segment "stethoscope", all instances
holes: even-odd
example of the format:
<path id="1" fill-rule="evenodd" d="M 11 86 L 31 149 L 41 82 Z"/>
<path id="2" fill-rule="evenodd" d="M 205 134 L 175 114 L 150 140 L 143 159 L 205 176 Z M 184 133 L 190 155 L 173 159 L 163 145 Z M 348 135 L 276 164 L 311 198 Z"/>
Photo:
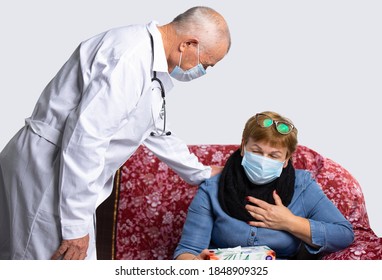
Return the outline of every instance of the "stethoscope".
<path id="1" fill-rule="evenodd" d="M 165 94 L 165 90 L 162 82 L 158 77 L 157 79 L 157 75 L 156 71 L 153 71 L 153 77 L 151 80 L 152 82 L 156 81 L 159 85 L 160 93 L 161 91 L 162 102 L 162 106 L 160 116 L 163 120 L 163 129 L 161 133 L 157 130 L 150 133 L 150 136 L 167 136 L 171 135 L 171 131 L 166 131 L 166 107 Z M 152 50 L 153 62 L 154 60 L 154 51 L 153 38 L 151 34 L 150 33 L 150 37 Z M 154 122 L 155 124 L 155 120 L 154 118 Z"/>

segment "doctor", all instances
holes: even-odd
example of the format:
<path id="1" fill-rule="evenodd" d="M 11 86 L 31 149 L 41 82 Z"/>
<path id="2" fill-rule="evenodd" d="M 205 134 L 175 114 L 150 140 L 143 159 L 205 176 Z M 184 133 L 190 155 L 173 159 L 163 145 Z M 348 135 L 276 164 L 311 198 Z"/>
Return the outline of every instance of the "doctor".
<path id="1" fill-rule="evenodd" d="M 223 17 L 213 9 L 206 7 L 194 7 L 179 15 L 170 23 L 160 26 L 155 21 L 145 25 L 134 25 L 112 29 L 82 42 L 43 91 L 30 118 L 26 119 L 26 124 L 11 140 L 0 154 L 0 259 L 96 259 L 95 232 L 95 209 L 111 194 L 113 178 L 116 171 L 136 150 L 142 144 L 146 146 L 186 181 L 196 185 L 219 172 L 219 168 L 202 165 L 182 141 L 169 131 L 166 125 L 165 95 L 173 86 L 170 76 L 181 81 L 189 81 L 205 74 L 208 67 L 213 66 L 227 54 L 231 41 L 228 27 Z"/>

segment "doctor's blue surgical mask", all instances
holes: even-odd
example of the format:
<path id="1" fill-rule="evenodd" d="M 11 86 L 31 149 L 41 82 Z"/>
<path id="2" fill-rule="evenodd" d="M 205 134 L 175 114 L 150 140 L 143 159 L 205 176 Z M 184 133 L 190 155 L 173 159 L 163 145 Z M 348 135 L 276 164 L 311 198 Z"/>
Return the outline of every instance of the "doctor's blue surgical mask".
<path id="1" fill-rule="evenodd" d="M 182 51 L 180 54 L 179 65 L 176 66 L 170 74 L 172 77 L 180 81 L 184 81 L 184 82 L 193 80 L 194 79 L 198 78 L 206 74 L 206 71 L 201 63 L 200 64 L 199 57 L 199 43 L 198 45 L 198 64 L 190 69 L 186 70 L 184 70 L 180 67 L 181 63 L 182 55 Z"/>
<path id="2" fill-rule="evenodd" d="M 251 152 L 247 152 L 244 147 L 244 155 L 242 161 L 242 165 L 248 178 L 252 183 L 260 185 L 268 183 L 276 179 L 281 175 L 284 163 L 276 160 L 271 159 L 267 157 L 255 154 Z"/>

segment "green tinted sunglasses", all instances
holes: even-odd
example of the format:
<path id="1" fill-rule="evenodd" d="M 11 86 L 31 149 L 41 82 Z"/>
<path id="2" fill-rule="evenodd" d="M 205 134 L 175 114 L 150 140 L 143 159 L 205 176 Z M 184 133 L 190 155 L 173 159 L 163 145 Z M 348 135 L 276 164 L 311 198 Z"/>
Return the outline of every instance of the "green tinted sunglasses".
<path id="1" fill-rule="evenodd" d="M 270 117 L 265 114 L 256 114 L 256 120 L 258 125 L 264 128 L 266 128 L 270 127 L 274 124 L 277 131 L 281 134 L 286 135 L 290 133 L 294 128 L 294 125 L 291 123 L 287 121 L 276 121 L 274 120 Z"/>

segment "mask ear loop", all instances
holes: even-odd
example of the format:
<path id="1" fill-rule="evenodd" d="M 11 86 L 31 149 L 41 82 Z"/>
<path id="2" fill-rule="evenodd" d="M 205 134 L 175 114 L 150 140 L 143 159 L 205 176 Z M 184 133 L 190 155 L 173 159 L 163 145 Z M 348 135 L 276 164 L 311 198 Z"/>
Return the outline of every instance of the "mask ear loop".
<path id="1" fill-rule="evenodd" d="M 200 45 L 198 42 L 198 48 L 197 46 L 198 52 L 197 50 L 198 56 L 198 64 L 200 64 Z"/>
<path id="2" fill-rule="evenodd" d="M 180 53 L 180 57 L 178 67 L 181 68 L 182 52 L 183 54 L 182 50 Z"/>

